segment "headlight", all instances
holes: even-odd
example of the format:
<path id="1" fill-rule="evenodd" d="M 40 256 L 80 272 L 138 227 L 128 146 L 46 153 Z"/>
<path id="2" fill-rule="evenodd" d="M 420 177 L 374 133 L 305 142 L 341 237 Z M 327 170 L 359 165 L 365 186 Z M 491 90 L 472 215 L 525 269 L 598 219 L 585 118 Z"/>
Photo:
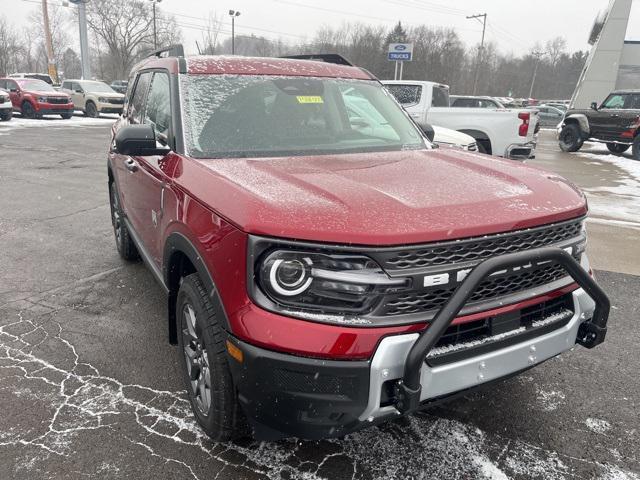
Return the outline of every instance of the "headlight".
<path id="1" fill-rule="evenodd" d="M 257 289 L 254 296 L 257 303 L 266 308 L 279 310 L 288 309 L 345 315 L 365 314 L 375 307 L 385 294 L 405 289 L 411 283 L 409 278 L 390 278 L 375 261 L 368 257 L 350 253 L 324 253 L 278 249 L 265 252 L 258 260 L 254 268 L 254 277 Z"/>
<path id="2" fill-rule="evenodd" d="M 99 97 L 98 100 L 101 103 L 106 103 L 108 101 L 107 98 L 103 97 Z"/>
<path id="3" fill-rule="evenodd" d="M 39 96 L 41 97 L 37 97 L 37 101 L 40 103 L 47 103 L 48 100 L 47 97 Z"/>

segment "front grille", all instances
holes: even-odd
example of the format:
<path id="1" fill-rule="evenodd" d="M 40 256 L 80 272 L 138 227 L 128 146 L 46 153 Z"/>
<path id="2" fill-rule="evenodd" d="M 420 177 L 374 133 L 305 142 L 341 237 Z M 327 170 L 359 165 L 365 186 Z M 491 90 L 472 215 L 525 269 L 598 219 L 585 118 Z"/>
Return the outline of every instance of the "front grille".
<path id="1" fill-rule="evenodd" d="M 457 360 L 477 353 L 478 348 L 490 349 L 496 348 L 498 343 L 516 343 L 523 340 L 523 336 L 537 335 L 542 334 L 541 330 L 549 331 L 554 330 L 568 323 L 574 312 L 572 294 L 567 294 L 523 309 L 519 311 L 509 313 L 511 319 L 505 322 L 500 316 L 489 317 L 470 322 L 450 326 L 427 356 L 429 363 L 433 365 Z"/>
<path id="2" fill-rule="evenodd" d="M 383 260 L 383 268 L 388 271 L 398 271 L 461 263 L 480 260 L 508 253 L 521 251 L 551 245 L 580 236 L 582 220 L 580 219 L 548 226 L 525 230 L 514 233 L 501 234 L 485 238 L 479 238 L 435 244 L 431 246 L 404 250 L 389 256 Z"/>
<path id="3" fill-rule="evenodd" d="M 47 103 L 54 104 L 65 104 L 69 103 L 69 102 L 68 98 L 62 97 L 47 97 Z"/>
<path id="4" fill-rule="evenodd" d="M 480 284 L 470 297 L 467 306 L 526 290 L 545 285 L 564 278 L 567 274 L 561 265 L 553 263 L 521 271 L 517 273 L 503 276 L 490 277 Z M 455 291 L 458 285 L 451 287 L 425 291 L 426 292 L 412 292 L 392 297 L 388 300 L 383 308 L 383 315 L 389 316 L 418 313 L 433 311 L 442 307 Z"/>
<path id="5" fill-rule="evenodd" d="M 116 104 L 121 105 L 124 103 L 124 99 L 118 98 L 110 98 L 106 100 L 111 104 Z"/>

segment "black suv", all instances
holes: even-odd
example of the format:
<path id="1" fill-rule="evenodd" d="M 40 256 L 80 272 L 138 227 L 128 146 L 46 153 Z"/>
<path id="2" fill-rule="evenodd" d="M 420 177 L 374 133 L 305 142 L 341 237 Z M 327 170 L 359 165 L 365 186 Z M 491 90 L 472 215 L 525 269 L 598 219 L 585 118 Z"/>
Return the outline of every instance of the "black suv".
<path id="1" fill-rule="evenodd" d="M 568 152 L 578 151 L 582 146 L 585 140 L 604 142 L 612 153 L 620 154 L 632 147 L 633 159 L 640 160 L 640 90 L 622 90 L 612 92 L 599 107 L 595 101 L 591 105 L 591 109 L 585 110 L 571 109 L 566 112 L 559 138 L 559 145 L 562 150 Z"/>

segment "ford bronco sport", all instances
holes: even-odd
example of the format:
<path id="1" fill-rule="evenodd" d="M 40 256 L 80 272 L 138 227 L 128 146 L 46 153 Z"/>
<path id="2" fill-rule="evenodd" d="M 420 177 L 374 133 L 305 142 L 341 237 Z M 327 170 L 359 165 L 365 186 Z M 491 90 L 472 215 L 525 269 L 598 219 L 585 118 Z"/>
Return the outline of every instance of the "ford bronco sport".
<path id="1" fill-rule="evenodd" d="M 226 440 L 250 429 L 261 439 L 334 437 L 410 413 L 456 393 L 525 370 L 578 345 L 593 347 L 604 340 L 610 302 L 591 277 L 585 250 L 586 199 L 576 187 L 556 175 L 527 166 L 446 147 L 436 149 L 373 75 L 332 54 L 306 59 L 184 56 L 179 45 L 158 51 L 133 69 L 123 117 L 114 125 L 107 171 L 117 251 L 126 260 L 143 259 L 167 295 L 169 341 L 178 344 L 186 388 L 197 423 L 215 440 Z M 372 105 L 366 118 L 349 116 L 348 105 L 367 101 Z"/>
<path id="2" fill-rule="evenodd" d="M 640 90 L 619 90 L 611 93 L 600 106 L 595 102 L 591 103 L 591 108 L 587 110 L 570 109 L 566 112 L 559 136 L 559 146 L 563 151 L 572 152 L 578 151 L 586 140 L 606 143 L 607 148 L 614 154 L 621 154 L 632 147 L 632 157 L 640 161 Z"/>

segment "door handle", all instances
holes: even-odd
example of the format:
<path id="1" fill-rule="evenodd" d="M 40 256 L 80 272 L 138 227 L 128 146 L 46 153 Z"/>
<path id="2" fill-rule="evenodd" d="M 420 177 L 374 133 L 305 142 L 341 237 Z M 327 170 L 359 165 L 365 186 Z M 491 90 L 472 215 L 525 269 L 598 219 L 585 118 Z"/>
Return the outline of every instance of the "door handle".
<path id="1" fill-rule="evenodd" d="M 135 172 L 138 170 L 138 166 L 137 162 L 130 158 L 127 158 L 124 162 L 126 168 L 131 172 Z"/>

